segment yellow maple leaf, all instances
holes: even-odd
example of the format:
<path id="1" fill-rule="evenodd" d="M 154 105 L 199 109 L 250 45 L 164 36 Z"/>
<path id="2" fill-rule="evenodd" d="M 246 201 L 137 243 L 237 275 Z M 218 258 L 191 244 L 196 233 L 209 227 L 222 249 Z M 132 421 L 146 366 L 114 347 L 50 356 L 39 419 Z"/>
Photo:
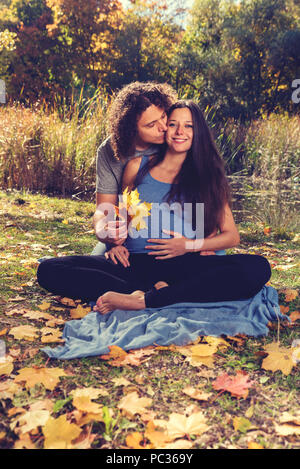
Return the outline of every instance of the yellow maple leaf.
<path id="1" fill-rule="evenodd" d="M 13 358 L 9 356 L 7 356 L 3 359 L 0 359 L 0 376 L 3 375 L 10 375 L 12 372 L 14 367 L 13 362 Z"/>
<path id="2" fill-rule="evenodd" d="M 44 449 L 70 449 L 73 447 L 72 442 L 79 436 L 81 432 L 81 428 L 75 424 L 68 421 L 66 415 L 64 414 L 56 419 L 50 416 L 50 417 L 42 429 L 43 433 L 45 437 L 44 445 Z"/>
<path id="3" fill-rule="evenodd" d="M 90 397 L 81 395 L 83 396 L 78 396 L 73 398 L 73 406 L 75 407 L 82 412 L 92 413 L 94 414 L 101 413 L 102 416 L 102 404 L 99 404 L 91 401 Z"/>
<path id="4" fill-rule="evenodd" d="M 91 313 L 91 308 L 89 307 L 83 307 L 83 306 L 79 304 L 77 307 L 71 310 L 70 311 L 70 315 L 72 319 L 77 319 L 85 317 L 90 311 Z"/>
<path id="5" fill-rule="evenodd" d="M 178 351 L 187 357 L 187 361 L 193 366 L 199 366 L 204 365 L 211 368 L 214 364 L 214 358 L 213 356 L 217 351 L 219 347 L 227 347 L 228 343 L 222 339 L 207 336 L 205 339 L 206 343 L 199 343 L 194 345 L 190 345 L 181 347 L 176 347 L 177 351 Z"/>
<path id="6" fill-rule="evenodd" d="M 152 445 L 150 445 L 142 446 L 141 443 L 144 439 L 144 435 L 139 432 L 134 432 L 126 436 L 126 444 L 129 448 L 136 449 L 149 449 L 153 448 Z"/>
<path id="7" fill-rule="evenodd" d="M 19 370 L 19 375 L 15 377 L 15 382 L 25 382 L 25 387 L 28 389 L 35 386 L 38 382 L 44 385 L 46 389 L 51 390 L 55 388 L 58 383 L 61 376 L 67 376 L 63 370 L 59 368 L 32 368 L 26 367 Z"/>
<path id="8" fill-rule="evenodd" d="M 154 420 L 154 424 L 167 430 L 167 432 L 170 438 L 175 439 L 183 437 L 187 435 L 189 436 L 194 435 L 201 435 L 209 429 L 204 414 L 200 411 L 187 416 L 177 413 L 172 413 L 169 417 L 169 421 L 159 420 Z"/>
<path id="9" fill-rule="evenodd" d="M 47 410 L 32 410 L 26 412 L 12 421 L 10 428 L 17 433 L 26 433 L 31 431 L 37 428 L 37 427 L 45 425 L 51 413 Z"/>
<path id="10" fill-rule="evenodd" d="M 59 329 L 55 329 L 50 327 L 45 327 L 40 330 L 42 334 L 41 341 L 41 342 L 45 343 L 60 342 L 64 341 L 61 339 L 62 333 Z"/>
<path id="11" fill-rule="evenodd" d="M 44 311 L 45 310 L 49 309 L 51 307 L 51 303 L 45 302 L 41 303 L 43 304 L 37 305 L 38 307 L 39 308 Z"/>
<path id="12" fill-rule="evenodd" d="M 145 407 L 149 407 L 152 403 L 152 399 L 145 397 L 139 397 L 138 393 L 135 391 L 130 393 L 123 397 L 117 407 L 126 415 L 130 417 L 134 416 L 136 414 L 140 414 L 140 415 L 148 411 Z"/>
<path id="13" fill-rule="evenodd" d="M 109 395 L 108 391 L 99 387 L 100 388 L 89 387 L 85 387 L 87 388 L 77 388 L 70 393 L 74 397 L 87 397 L 91 399 L 96 399 L 100 396 L 105 396 Z"/>
<path id="14" fill-rule="evenodd" d="M 62 304 L 66 306 L 72 307 L 76 307 L 77 305 L 74 300 L 66 297 L 62 297 L 64 298 L 59 298 L 58 302 L 59 301 Z"/>
<path id="15" fill-rule="evenodd" d="M 12 328 L 9 332 L 9 334 L 14 336 L 16 340 L 17 339 L 22 339 L 30 341 L 32 341 L 37 338 L 38 338 L 38 329 L 33 326 L 29 325 L 20 325 L 22 326 L 17 326 Z"/>
<path id="16" fill-rule="evenodd" d="M 207 393 L 203 392 L 199 389 L 197 389 L 191 386 L 187 386 L 187 387 L 183 389 L 183 393 L 184 393 L 194 399 L 202 401 L 207 401 L 212 395 L 211 393 Z"/>
<path id="17" fill-rule="evenodd" d="M 268 355 L 262 362 L 262 368 L 266 370 L 272 371 L 274 372 L 278 370 L 282 371 L 282 374 L 289 375 L 292 369 L 295 364 L 292 354 L 293 354 L 293 350 L 288 348 L 282 347 L 276 342 L 272 342 L 264 347 Z"/>

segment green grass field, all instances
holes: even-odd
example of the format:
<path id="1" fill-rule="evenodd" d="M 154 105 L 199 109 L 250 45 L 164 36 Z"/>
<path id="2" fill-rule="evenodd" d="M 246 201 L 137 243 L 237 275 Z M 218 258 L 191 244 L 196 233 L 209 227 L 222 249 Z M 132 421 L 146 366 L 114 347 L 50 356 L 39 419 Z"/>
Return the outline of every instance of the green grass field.
<path id="1" fill-rule="evenodd" d="M 271 324 L 268 336 L 259 339 L 241 336 L 226 339 L 226 346 L 219 345 L 213 349 L 209 338 L 200 338 L 200 345 L 207 345 L 209 361 L 189 360 L 186 351 L 175 347 L 144 350 L 127 353 L 117 350 L 115 360 L 97 357 L 65 361 L 49 360 L 40 349 L 47 341 L 52 346 L 58 345 L 64 322 L 74 317 L 75 307 L 65 305 L 39 287 L 36 281 L 37 259 L 48 256 L 91 253 L 95 243 L 91 220 L 94 210 L 92 203 L 50 197 L 15 191 L 0 193 L 0 257 L 1 273 L 0 296 L 0 343 L 6 347 L 6 360 L 0 361 L 0 448 L 87 448 L 110 449 L 128 448 L 253 449 L 291 449 L 300 447 L 299 404 L 299 349 L 295 345 L 299 338 L 299 242 L 296 233 L 279 238 L 264 232 L 264 226 L 248 222 L 240 225 L 241 245 L 230 252 L 250 252 L 262 254 L 270 261 L 273 273 L 270 284 L 278 290 L 282 311 L 293 319 L 291 323 Z M 225 373 L 234 378 L 244 376 L 253 382 L 244 395 L 227 390 L 217 391 L 214 386 L 215 379 Z M 24 368 L 31 368 L 30 380 L 17 380 Z M 266 345 L 279 342 L 280 349 L 272 354 L 265 350 Z M 53 385 L 48 375 L 49 370 L 62 372 Z M 33 377 L 37 370 L 44 371 L 44 379 L 34 382 Z M 273 365 L 268 369 L 263 363 L 268 354 Z M 19 329 L 19 335 L 13 332 L 20 326 L 32 326 L 33 329 Z M 34 313 L 50 313 L 52 321 L 43 316 Z"/>

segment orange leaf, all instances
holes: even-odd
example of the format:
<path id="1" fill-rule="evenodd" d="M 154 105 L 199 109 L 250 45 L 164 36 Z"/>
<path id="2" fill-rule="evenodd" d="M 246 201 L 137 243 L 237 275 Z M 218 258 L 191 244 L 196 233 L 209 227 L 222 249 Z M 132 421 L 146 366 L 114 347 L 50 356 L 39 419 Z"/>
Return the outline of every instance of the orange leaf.
<path id="1" fill-rule="evenodd" d="M 248 395 L 248 391 L 251 386 L 255 381 L 249 381 L 249 374 L 239 371 L 238 371 L 236 376 L 231 376 L 226 373 L 224 373 L 221 375 L 212 383 L 215 390 L 223 391 L 228 391 L 234 396 L 240 398 L 246 398 Z"/>
<path id="2" fill-rule="evenodd" d="M 142 446 L 141 443 L 144 439 L 143 435 L 141 433 L 137 432 L 133 432 L 126 437 L 126 445 L 131 448 L 136 449 L 149 449 L 149 445 L 145 446 Z"/>
<path id="3" fill-rule="evenodd" d="M 293 289 L 288 289 L 284 291 L 285 295 L 285 301 L 288 302 L 292 301 L 297 298 L 298 294 L 298 291 Z"/>
<path id="4" fill-rule="evenodd" d="M 294 322 L 298 320 L 299 318 L 300 320 L 300 311 L 298 310 L 294 311 L 289 315 L 291 316 L 289 316 L 292 322 Z"/>

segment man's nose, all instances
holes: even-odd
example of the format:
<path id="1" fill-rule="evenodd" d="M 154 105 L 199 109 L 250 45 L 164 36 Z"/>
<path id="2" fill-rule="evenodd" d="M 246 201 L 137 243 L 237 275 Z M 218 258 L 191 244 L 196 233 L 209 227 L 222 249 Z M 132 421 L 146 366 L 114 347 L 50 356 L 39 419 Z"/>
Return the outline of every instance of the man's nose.
<path id="1" fill-rule="evenodd" d="M 167 129 L 167 126 L 165 120 L 161 119 L 159 122 L 159 129 L 160 131 L 164 131 L 164 133 Z"/>

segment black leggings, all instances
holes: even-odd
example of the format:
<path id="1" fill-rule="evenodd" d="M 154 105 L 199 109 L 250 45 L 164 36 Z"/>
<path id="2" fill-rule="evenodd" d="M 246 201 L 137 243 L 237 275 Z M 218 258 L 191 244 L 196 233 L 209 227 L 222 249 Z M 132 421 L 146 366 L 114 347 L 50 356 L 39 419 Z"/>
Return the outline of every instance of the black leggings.
<path id="1" fill-rule="evenodd" d="M 45 260 L 39 265 L 37 275 L 38 281 L 41 286 L 52 293 L 66 297 L 86 301 L 95 301 L 103 294 L 108 291 L 113 291 L 128 294 L 136 290 L 146 291 L 145 298 L 146 307 L 154 308 L 182 302 L 210 302 L 240 300 L 249 298 L 257 294 L 270 278 L 271 270 L 268 261 L 262 256 L 245 254 L 200 256 L 199 253 L 189 253 L 185 255 L 163 260 L 158 260 L 147 254 L 131 254 L 129 258 L 130 266 L 125 268 L 121 263 L 116 264 L 102 256 L 74 256 L 62 257 Z M 169 286 L 157 290 L 153 285 L 159 281 L 166 281 Z"/>

